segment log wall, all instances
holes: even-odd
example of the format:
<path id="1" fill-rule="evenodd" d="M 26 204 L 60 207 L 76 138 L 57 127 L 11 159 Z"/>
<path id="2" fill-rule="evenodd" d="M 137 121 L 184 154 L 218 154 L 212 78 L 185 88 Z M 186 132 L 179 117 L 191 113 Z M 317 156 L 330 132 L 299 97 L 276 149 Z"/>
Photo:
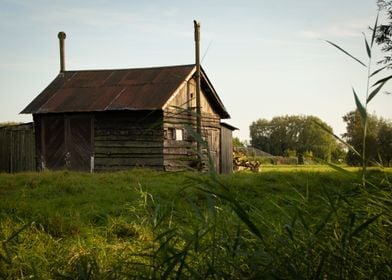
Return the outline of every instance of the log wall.
<path id="1" fill-rule="evenodd" d="M 94 139 L 94 170 L 119 170 L 134 167 L 146 167 L 163 170 L 163 132 L 162 111 L 134 111 L 130 112 L 108 112 L 95 114 Z"/>

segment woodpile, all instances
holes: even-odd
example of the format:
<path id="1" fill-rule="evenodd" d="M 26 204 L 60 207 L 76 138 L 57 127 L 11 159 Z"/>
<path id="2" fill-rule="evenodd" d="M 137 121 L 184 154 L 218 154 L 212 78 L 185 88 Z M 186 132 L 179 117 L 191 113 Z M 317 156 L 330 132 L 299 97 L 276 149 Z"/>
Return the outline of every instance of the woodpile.
<path id="1" fill-rule="evenodd" d="M 233 155 L 233 168 L 235 172 L 240 171 L 246 171 L 259 172 L 261 167 L 261 163 L 257 160 L 250 160 L 247 155 L 239 152 L 234 152 Z"/>

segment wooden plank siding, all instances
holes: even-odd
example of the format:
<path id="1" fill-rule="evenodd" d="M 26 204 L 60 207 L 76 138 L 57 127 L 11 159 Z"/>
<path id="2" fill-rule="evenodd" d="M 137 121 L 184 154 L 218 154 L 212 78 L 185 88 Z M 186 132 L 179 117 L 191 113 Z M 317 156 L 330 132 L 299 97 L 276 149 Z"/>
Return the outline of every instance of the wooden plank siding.
<path id="1" fill-rule="evenodd" d="M 197 153 L 195 138 L 190 135 L 196 132 L 196 116 L 195 81 L 192 79 L 181 87 L 175 96 L 170 100 L 163 113 L 164 133 L 164 147 L 163 151 L 164 165 L 165 170 L 175 170 L 196 167 Z M 209 145 L 203 149 L 204 161 L 208 162 L 208 156 L 211 156 L 215 168 L 219 173 L 220 167 L 220 116 L 214 111 L 203 92 L 202 91 L 201 98 L 202 126 L 202 137 Z M 174 129 L 182 129 L 182 140 L 175 139 L 170 131 Z"/>
<path id="2" fill-rule="evenodd" d="M 233 172 L 233 153 L 232 134 L 232 130 L 222 125 L 221 128 L 221 170 L 220 170 L 222 174 L 229 174 Z"/>
<path id="3" fill-rule="evenodd" d="M 15 125 L 3 127 L 0 128 L 0 172 L 9 172 L 11 173 L 25 171 L 36 171 L 36 158 L 34 135 L 34 128 L 33 123 L 26 123 L 28 124 Z"/>
<path id="4" fill-rule="evenodd" d="M 94 169 L 98 171 L 103 170 L 119 170 L 134 167 L 146 167 L 163 170 L 163 132 L 162 111 L 136 111 L 95 113 L 94 141 Z"/>
<path id="5" fill-rule="evenodd" d="M 44 136 L 42 132 L 44 129 L 43 125 L 41 121 L 41 115 L 35 114 L 33 114 L 33 118 L 35 130 L 35 146 L 37 155 L 36 156 L 36 167 L 37 171 L 41 171 L 44 170 L 44 159 L 43 152 L 42 152 L 44 148 L 42 145 L 43 141 L 43 136 Z"/>

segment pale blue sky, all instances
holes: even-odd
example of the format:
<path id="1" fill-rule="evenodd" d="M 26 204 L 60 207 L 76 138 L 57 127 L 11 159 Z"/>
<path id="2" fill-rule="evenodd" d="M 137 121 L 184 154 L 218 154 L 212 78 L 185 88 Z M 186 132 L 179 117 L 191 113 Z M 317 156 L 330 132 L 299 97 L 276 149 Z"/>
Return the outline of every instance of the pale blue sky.
<path id="1" fill-rule="evenodd" d="M 59 71 L 58 31 L 66 31 L 66 69 L 71 70 L 116 68 L 130 68 L 169 65 L 189 64 L 194 62 L 193 19 L 201 21 L 202 64 L 232 118 L 226 121 L 241 129 L 234 134 L 243 139 L 249 138 L 249 124 L 259 118 L 271 118 L 278 115 L 293 114 L 316 115 L 333 127 L 336 133 L 343 133 L 345 129 L 342 116 L 355 107 L 351 87 L 355 87 L 362 98 L 364 94 L 366 70 L 325 43 L 326 39 L 334 41 L 366 61 L 366 56 L 361 32 L 366 32 L 368 27 L 374 23 L 377 9 L 375 0 L 298 0 L 264 1 L 111 1 L 106 0 L 82 1 L 37 0 L 33 1 L 11 0 L 0 0 L 0 121 L 30 121 L 32 116 L 17 114 L 49 84 Z M 386 118 L 392 118 L 391 95 L 380 94 L 369 107 L 370 111 Z"/>

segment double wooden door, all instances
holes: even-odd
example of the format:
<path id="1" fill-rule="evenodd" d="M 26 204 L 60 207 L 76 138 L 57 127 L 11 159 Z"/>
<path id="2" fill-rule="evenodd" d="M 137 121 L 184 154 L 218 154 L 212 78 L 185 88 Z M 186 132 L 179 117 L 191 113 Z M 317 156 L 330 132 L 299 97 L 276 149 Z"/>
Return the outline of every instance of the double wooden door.
<path id="1" fill-rule="evenodd" d="M 50 170 L 66 169 L 80 171 L 90 171 L 92 167 L 93 145 L 93 129 L 94 125 L 92 115 L 87 115 L 83 114 L 77 115 L 46 115 L 41 117 L 41 134 L 40 136 L 41 140 L 40 151 L 41 157 L 41 164 L 43 169 L 52 169 Z"/>

